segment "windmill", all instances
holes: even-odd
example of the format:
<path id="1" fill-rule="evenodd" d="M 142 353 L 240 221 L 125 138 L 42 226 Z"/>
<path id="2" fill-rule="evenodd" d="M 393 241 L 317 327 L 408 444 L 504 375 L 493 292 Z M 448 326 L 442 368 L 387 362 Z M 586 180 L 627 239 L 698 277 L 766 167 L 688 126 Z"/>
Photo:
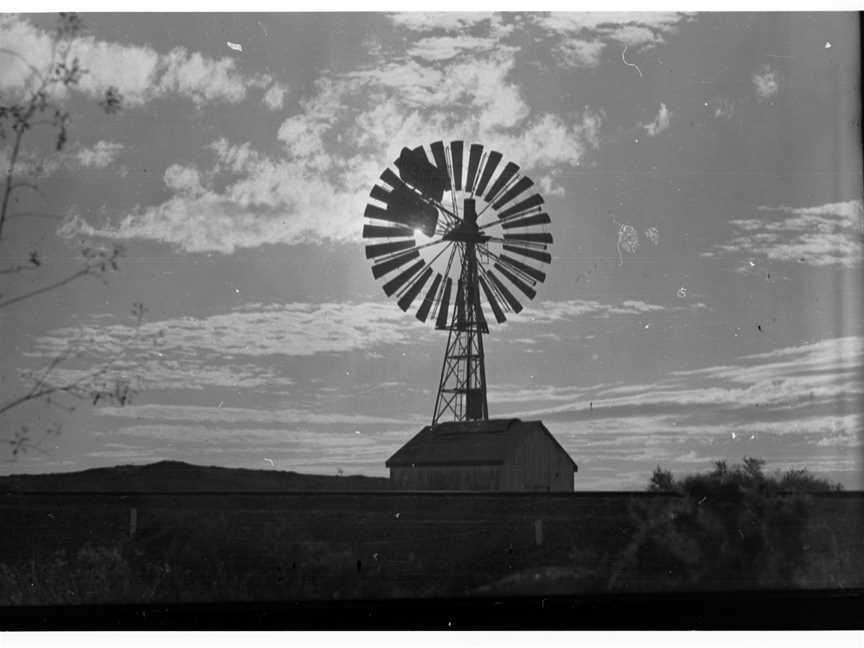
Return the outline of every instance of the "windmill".
<path id="1" fill-rule="evenodd" d="M 365 251 L 372 264 L 372 277 L 382 281 L 385 294 L 394 299 L 404 312 L 416 308 L 415 317 L 422 322 L 432 319 L 437 329 L 449 331 L 432 422 L 488 420 L 483 338 L 489 331 L 487 311 L 499 324 L 505 322 L 509 313 L 520 313 L 525 299 L 532 300 L 546 275 L 542 268 L 552 260 L 548 250 L 554 240 L 548 230 L 550 218 L 543 210 L 543 199 L 517 164 L 505 160 L 502 154 L 476 143 L 467 146 L 459 140 L 401 149 L 399 157 L 381 175 L 371 191 L 362 234 L 367 241 Z"/>

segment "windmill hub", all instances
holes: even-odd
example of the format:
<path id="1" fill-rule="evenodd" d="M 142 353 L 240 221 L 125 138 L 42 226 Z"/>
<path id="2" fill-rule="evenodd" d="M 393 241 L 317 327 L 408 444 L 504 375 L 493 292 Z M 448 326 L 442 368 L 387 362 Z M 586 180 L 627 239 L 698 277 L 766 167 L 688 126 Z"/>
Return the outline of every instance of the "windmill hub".
<path id="1" fill-rule="evenodd" d="M 475 200 L 470 198 L 466 198 L 463 203 L 462 221 L 451 230 L 442 236 L 444 240 L 478 244 L 479 243 L 485 243 L 492 239 L 490 236 L 481 232 L 477 222 L 477 216 L 475 204 Z"/>
<path id="2" fill-rule="evenodd" d="M 463 141 L 456 140 L 446 144 L 440 140 L 425 147 L 403 148 L 392 168 L 386 168 L 369 194 L 371 199 L 366 208 L 363 237 L 370 240 L 365 250 L 375 279 L 384 278 L 384 294 L 395 297 L 400 308 L 407 312 L 418 297 L 421 301 L 415 316 L 422 322 L 434 317 L 435 327 L 449 332 L 432 422 L 446 421 L 488 420 L 483 335 L 488 332 L 487 315 L 492 315 L 499 324 L 507 320 L 507 313 L 519 313 L 524 306 L 514 291 L 531 300 L 536 296 L 535 287 L 546 279 L 542 266 L 552 261 L 548 249 L 554 240 L 548 231 L 549 215 L 542 211 L 543 197 L 529 191 L 534 183 L 512 161 L 502 165 L 503 154 L 475 143 L 467 151 Z M 477 198 L 481 198 L 483 207 L 477 212 Z"/>

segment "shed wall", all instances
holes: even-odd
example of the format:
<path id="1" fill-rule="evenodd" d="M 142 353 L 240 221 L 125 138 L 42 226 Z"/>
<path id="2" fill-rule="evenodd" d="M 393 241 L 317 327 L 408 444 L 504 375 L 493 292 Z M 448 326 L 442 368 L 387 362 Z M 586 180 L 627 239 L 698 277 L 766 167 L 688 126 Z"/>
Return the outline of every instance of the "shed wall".
<path id="1" fill-rule="evenodd" d="M 490 491 L 509 490 L 508 484 L 510 480 L 502 480 L 502 466 L 420 466 L 414 467 L 406 466 L 390 467 L 390 478 L 396 488 L 406 490 L 463 490 Z"/>
<path id="2" fill-rule="evenodd" d="M 570 460 L 557 444 L 542 430 L 534 428 L 526 436 L 521 445 L 524 449 L 526 460 L 523 483 L 517 490 L 534 491 L 573 491 L 573 469 Z"/>

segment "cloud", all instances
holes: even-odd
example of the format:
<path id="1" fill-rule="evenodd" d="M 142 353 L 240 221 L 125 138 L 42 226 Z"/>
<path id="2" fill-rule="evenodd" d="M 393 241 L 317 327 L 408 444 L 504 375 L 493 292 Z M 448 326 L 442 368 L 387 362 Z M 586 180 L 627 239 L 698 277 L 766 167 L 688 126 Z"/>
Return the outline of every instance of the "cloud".
<path id="1" fill-rule="evenodd" d="M 804 467 L 860 489 L 861 449 L 864 444 L 864 418 L 860 412 L 864 397 L 864 338 L 857 336 L 825 339 L 740 357 L 727 364 L 671 372 L 653 382 L 599 384 L 590 386 L 522 385 L 500 385 L 488 392 L 498 415 L 541 419 L 580 465 L 577 483 L 582 487 L 622 487 L 622 475 L 633 474 L 634 486 L 644 485 L 652 469 L 659 464 L 678 473 L 707 468 L 716 460 L 740 461 L 745 455 L 767 458 L 770 471 Z"/>
<path id="2" fill-rule="evenodd" d="M 577 165 L 584 156 L 599 147 L 603 112 L 586 106 L 560 115 L 534 109 L 511 78 L 518 49 L 501 41 L 508 30 L 487 17 L 473 22 L 484 34 L 423 37 L 414 44 L 416 56 L 398 57 L 357 70 L 319 78 L 312 93 L 299 101 L 299 111 L 283 121 L 276 134 L 284 149 L 281 155 L 263 155 L 248 144 L 219 140 L 211 146 L 213 166 L 198 173 L 213 183 L 194 193 L 169 183 L 172 195 L 162 204 L 135 207 L 127 213 L 97 224 L 72 215 L 60 230 L 65 236 L 84 235 L 118 239 L 140 238 L 164 242 L 185 251 L 231 253 L 237 249 L 276 243 L 351 242 L 359 240 L 361 217 L 374 179 L 397 157 L 401 146 L 435 142 L 445 133 L 494 147 L 529 173 Z M 404 21 L 394 16 L 398 25 L 429 25 L 429 21 L 413 15 Z M 447 15 L 443 24 L 460 25 L 462 18 Z M 471 51 L 471 58 L 449 55 L 456 51 Z M 166 183 L 172 182 L 173 174 L 166 174 Z"/>
<path id="3" fill-rule="evenodd" d="M 87 148 L 80 148 L 74 152 L 75 158 L 82 168 L 94 168 L 99 169 L 107 167 L 115 161 L 119 153 L 124 149 L 124 145 L 120 143 L 100 140 L 93 147 Z"/>
<path id="4" fill-rule="evenodd" d="M 520 313 L 509 315 L 508 322 L 515 324 L 530 322 L 534 324 L 545 324 L 587 316 L 607 318 L 617 315 L 635 315 L 666 310 L 666 307 L 637 300 L 625 300 L 615 304 L 598 302 L 594 300 L 567 300 L 565 301 L 545 301 L 530 305 Z"/>
<path id="5" fill-rule="evenodd" d="M 175 359 L 194 357 L 200 353 L 211 353 L 233 358 L 255 358 L 269 356 L 309 356 L 322 353 L 338 353 L 403 343 L 415 343 L 419 337 L 432 330 L 406 315 L 389 302 L 253 304 L 225 313 L 202 318 L 183 317 L 144 322 L 138 330 L 129 325 L 92 323 L 80 326 L 56 329 L 34 341 L 33 354 L 51 358 L 65 349 L 71 340 L 86 340 L 87 353 L 111 356 L 131 350 L 149 353 L 155 347 L 154 340 L 158 341 L 158 352 Z"/>
<path id="6" fill-rule="evenodd" d="M 288 90 L 287 86 L 277 83 L 275 83 L 268 88 L 263 97 L 264 102 L 270 110 L 280 110 L 284 105 L 284 101 Z"/>
<path id="7" fill-rule="evenodd" d="M 646 132 L 648 136 L 652 137 L 656 136 L 667 129 L 670 123 L 670 112 L 664 103 L 661 103 L 659 111 L 655 119 L 651 122 L 640 125 Z"/>
<path id="8" fill-rule="evenodd" d="M 810 207 L 766 206 L 759 207 L 757 211 L 771 215 L 761 218 L 739 219 L 730 221 L 735 234 L 729 242 L 713 246 L 711 250 L 701 253 L 705 257 L 753 257 L 768 261 L 780 261 L 797 262 L 820 267 L 835 266 L 850 268 L 860 265 L 862 261 L 862 240 L 864 233 L 864 212 L 861 200 L 853 200 Z"/>
<path id="9" fill-rule="evenodd" d="M 190 167 L 179 164 L 173 164 L 167 168 L 164 174 L 164 181 L 166 186 L 170 189 L 178 193 L 196 196 L 202 194 L 204 190 L 201 184 L 200 172 L 194 167 Z"/>
<path id="10" fill-rule="evenodd" d="M 599 64 L 601 55 L 607 45 L 603 42 L 598 40 L 591 41 L 572 39 L 568 39 L 563 41 L 555 50 L 562 62 L 571 67 L 594 67 Z"/>
<path id="11" fill-rule="evenodd" d="M 462 54 L 484 52 L 492 49 L 496 44 L 496 39 L 488 37 L 462 36 L 449 36 L 429 37 L 419 40 L 408 49 L 408 56 L 416 57 L 430 61 L 442 61 L 454 58 Z"/>
<path id="12" fill-rule="evenodd" d="M 148 348 L 143 345 L 133 348 L 118 348 L 104 376 L 105 381 L 109 383 L 114 379 L 128 380 L 137 392 L 180 389 L 200 391 L 215 387 L 222 387 L 238 390 L 279 391 L 296 384 L 294 380 L 283 375 L 275 368 L 259 363 L 238 363 L 226 357 L 220 357 L 214 352 L 201 354 L 199 358 L 186 353 L 181 360 L 173 359 L 169 353 L 163 352 L 161 346 Z M 88 378 L 92 373 L 92 368 L 72 368 L 60 367 L 52 371 L 52 379 L 60 383 L 68 383 Z M 90 356 L 100 356 L 98 349 L 90 348 Z M 122 346 L 122 340 L 116 346 Z"/>
<path id="13" fill-rule="evenodd" d="M 114 164 L 117 159 L 126 147 L 122 143 L 104 140 L 100 140 L 95 144 L 89 147 L 76 144 L 67 147 L 62 151 L 58 152 L 52 151 L 50 155 L 39 154 L 35 151 L 22 148 L 16 162 L 16 173 L 21 177 L 27 176 L 36 178 L 50 176 L 60 172 L 68 172 L 83 169 L 104 169 Z M 3 169 L 8 167 L 9 159 L 9 152 L 6 148 L 0 151 L 0 165 Z M 123 167 L 117 167 L 118 172 L 122 172 Z"/>
<path id="14" fill-rule="evenodd" d="M 451 31 L 469 29 L 474 26 L 493 20 L 493 14 L 485 12 L 451 12 L 411 12 L 391 14 L 390 19 L 394 24 L 412 31 L 425 32 L 440 30 Z"/>
<path id="15" fill-rule="evenodd" d="M 713 114 L 715 118 L 725 119 L 729 119 L 734 115 L 735 109 L 735 104 L 731 99 L 722 97 L 715 100 L 715 108 Z"/>
<path id="16" fill-rule="evenodd" d="M 571 63 L 581 66 L 596 65 L 602 44 L 614 43 L 618 46 L 625 45 L 634 50 L 641 48 L 647 49 L 665 42 L 665 36 L 674 34 L 682 23 L 690 19 L 687 14 L 664 12 L 641 13 L 637 12 L 619 13 L 590 12 L 582 13 L 560 13 L 555 12 L 544 15 L 531 15 L 531 21 L 551 33 L 566 37 L 560 46 L 566 62 L 568 53 L 577 55 L 570 59 Z"/>
<path id="17" fill-rule="evenodd" d="M 78 59 L 82 68 L 86 71 L 76 89 L 94 97 L 101 97 L 110 86 L 116 87 L 122 95 L 125 107 L 134 107 L 162 97 L 173 95 L 186 97 L 199 105 L 211 102 L 237 103 L 245 99 L 249 88 L 263 88 L 271 86 L 273 79 L 267 74 L 243 74 L 233 58 L 212 59 L 178 46 L 164 55 L 149 47 L 98 40 L 92 36 L 79 36 L 70 41 L 70 57 Z M 0 40 L 6 48 L 19 54 L 38 69 L 45 69 L 51 61 L 51 36 L 20 17 L 7 16 L 0 18 Z M 29 69 L 23 60 L 0 53 L 0 89 L 15 92 L 22 90 L 30 77 Z"/>
<path id="18" fill-rule="evenodd" d="M 373 424 L 399 424 L 407 421 L 385 417 L 367 416 L 353 413 L 347 414 L 323 413 L 297 409 L 274 409 L 270 410 L 234 407 L 152 404 L 146 405 L 130 405 L 122 407 L 105 407 L 95 410 L 99 415 L 140 420 L 179 421 L 225 425 L 241 423 L 297 425 L 302 423 L 331 425 L 336 424 L 360 425 Z"/>
<path id="19" fill-rule="evenodd" d="M 673 372 L 652 384 L 599 386 L 583 390 L 573 402 L 532 410 L 529 414 L 562 421 L 654 418 L 668 429 L 672 424 L 700 430 L 727 429 L 790 431 L 814 431 L 822 429 L 837 416 L 860 428 L 860 418 L 854 418 L 864 392 L 861 371 L 864 367 L 864 340 L 858 337 L 828 339 L 739 358 L 735 363 Z"/>
<path id="20" fill-rule="evenodd" d="M 764 64 L 753 74 L 752 79 L 757 95 L 760 100 L 767 100 L 772 98 L 779 92 L 779 78 L 777 72 L 772 69 L 769 64 Z"/>

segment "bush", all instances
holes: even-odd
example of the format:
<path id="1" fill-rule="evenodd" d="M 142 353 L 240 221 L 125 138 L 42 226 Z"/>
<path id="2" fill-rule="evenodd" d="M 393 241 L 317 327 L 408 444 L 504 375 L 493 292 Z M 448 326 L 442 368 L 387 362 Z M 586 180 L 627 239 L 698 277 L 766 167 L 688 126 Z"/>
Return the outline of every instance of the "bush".
<path id="1" fill-rule="evenodd" d="M 611 564 L 607 585 L 615 589 L 626 581 L 641 589 L 739 589 L 796 587 L 809 557 L 805 545 L 805 535 L 812 508 L 810 493 L 842 490 L 841 486 L 817 477 L 802 469 L 769 476 L 763 473 L 764 460 L 746 457 L 741 465 L 728 466 L 724 461 L 718 461 L 712 471 L 676 479 L 670 471 L 657 467 L 649 480 L 648 490 L 679 495 L 674 501 L 650 502 L 632 509 L 633 541 Z"/>

